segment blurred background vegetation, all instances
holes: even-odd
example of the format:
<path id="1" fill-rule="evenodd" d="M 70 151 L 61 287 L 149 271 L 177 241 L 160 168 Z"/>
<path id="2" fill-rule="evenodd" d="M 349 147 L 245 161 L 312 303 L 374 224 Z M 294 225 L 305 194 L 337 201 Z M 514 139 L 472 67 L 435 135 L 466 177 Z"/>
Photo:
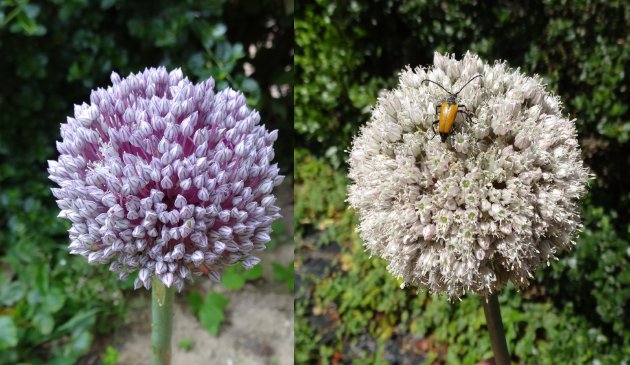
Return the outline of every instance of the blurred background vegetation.
<path id="1" fill-rule="evenodd" d="M 47 1 L 0 0 L 0 364 L 73 364 L 90 350 L 94 339 L 110 333 L 119 324 L 126 308 L 125 292 L 132 287 L 132 282 L 121 282 L 104 267 L 88 266 L 83 258 L 68 255 L 67 222 L 57 219 L 58 209 L 50 192 L 52 184 L 47 178 L 47 160 L 57 158 L 54 141 L 59 140 L 59 126 L 73 111 L 73 105 L 88 101 L 90 89 L 108 85 L 112 69 L 123 76 L 152 66 L 181 67 L 186 75 L 194 81 L 214 77 L 219 88 L 230 86 L 244 92 L 251 106 L 257 108 L 268 128 L 281 130 L 276 147 L 276 158 L 285 174 L 292 174 L 293 68 L 293 10 L 291 1 L 273 0 L 191 0 L 180 1 L 54 0 Z"/>
<path id="2" fill-rule="evenodd" d="M 630 7 L 626 1 L 476 1 L 388 0 L 354 1 L 315 0 L 298 2 L 296 10 L 295 154 L 296 234 L 296 364 L 475 364 L 492 356 L 481 305 L 474 295 L 452 305 L 442 298 L 413 289 L 399 290 L 399 283 L 386 272 L 383 261 L 368 257 L 353 229 L 358 219 L 345 205 L 347 177 L 345 159 L 351 138 L 367 120 L 380 90 L 396 87 L 398 73 L 405 65 L 431 65 L 434 51 L 454 53 L 460 58 L 468 49 L 491 62 L 501 59 L 529 74 L 539 73 L 552 91 L 563 98 L 566 113 L 577 121 L 584 160 L 596 175 L 582 209 L 585 226 L 575 249 L 538 272 L 531 288 L 521 293 L 509 286 L 500 297 L 509 346 L 515 362 L 523 364 L 621 364 L 630 362 L 630 236 L 630 147 L 629 76 L 630 72 Z"/>

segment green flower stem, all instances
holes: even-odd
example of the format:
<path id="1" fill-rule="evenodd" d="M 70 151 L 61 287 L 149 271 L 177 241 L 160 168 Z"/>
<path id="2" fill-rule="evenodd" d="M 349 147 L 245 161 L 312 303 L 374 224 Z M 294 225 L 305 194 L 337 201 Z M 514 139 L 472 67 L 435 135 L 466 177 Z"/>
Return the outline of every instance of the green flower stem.
<path id="1" fill-rule="evenodd" d="M 172 356 L 171 347 L 172 320 L 173 316 L 173 309 L 174 287 L 168 288 L 157 278 L 153 276 L 152 283 L 152 365 L 170 365 Z"/>
<path id="2" fill-rule="evenodd" d="M 487 324 L 490 336 L 491 344 L 493 350 L 495 363 L 497 365 L 510 365 L 510 358 L 501 317 L 500 308 L 496 292 L 486 297 L 481 297 L 481 302 L 482 301 Z"/>

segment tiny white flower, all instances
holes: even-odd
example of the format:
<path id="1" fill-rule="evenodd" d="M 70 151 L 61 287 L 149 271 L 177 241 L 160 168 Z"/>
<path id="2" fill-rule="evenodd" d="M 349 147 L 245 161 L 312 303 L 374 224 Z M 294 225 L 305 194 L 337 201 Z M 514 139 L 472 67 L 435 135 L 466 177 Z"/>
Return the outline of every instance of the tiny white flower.
<path id="1" fill-rule="evenodd" d="M 371 252 L 389 261 L 388 270 L 409 285 L 415 285 L 456 298 L 468 291 L 484 295 L 501 289 L 509 280 L 521 287 L 526 286 L 534 271 L 562 250 L 570 248 L 571 233 L 580 228 L 579 200 L 585 193 L 589 174 L 581 159 L 574 121 L 562 116 L 560 99 L 546 92 L 540 78 L 526 76 L 502 63 L 488 64 L 469 52 L 460 60 L 436 53 L 433 67 L 402 70 L 398 89 L 382 93 L 369 121 L 354 140 L 350 151 L 349 176 L 354 182 L 349 187 L 349 204 L 359 212 L 359 231 Z M 443 142 L 433 134 L 432 122 L 436 119 L 435 106 L 440 106 L 449 96 L 441 87 L 423 81 L 428 79 L 455 93 L 476 75 L 481 75 L 457 94 L 458 104 L 465 105 L 468 116 L 457 114 L 452 132 Z"/>

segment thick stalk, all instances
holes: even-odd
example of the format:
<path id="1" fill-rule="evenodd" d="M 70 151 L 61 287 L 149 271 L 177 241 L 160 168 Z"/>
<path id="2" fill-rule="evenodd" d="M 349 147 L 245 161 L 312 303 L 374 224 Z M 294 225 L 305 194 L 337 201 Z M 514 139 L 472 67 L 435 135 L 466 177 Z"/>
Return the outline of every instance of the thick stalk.
<path id="1" fill-rule="evenodd" d="M 152 283 L 152 359 L 151 365 L 171 365 L 171 337 L 172 329 L 173 307 L 174 287 L 168 288 L 157 278 L 153 276 Z"/>
<path id="2" fill-rule="evenodd" d="M 486 297 L 482 297 L 480 298 L 483 304 L 484 311 L 490 336 L 491 344 L 494 353 L 495 365 L 510 365 L 510 358 L 501 317 L 500 309 L 496 292 Z"/>

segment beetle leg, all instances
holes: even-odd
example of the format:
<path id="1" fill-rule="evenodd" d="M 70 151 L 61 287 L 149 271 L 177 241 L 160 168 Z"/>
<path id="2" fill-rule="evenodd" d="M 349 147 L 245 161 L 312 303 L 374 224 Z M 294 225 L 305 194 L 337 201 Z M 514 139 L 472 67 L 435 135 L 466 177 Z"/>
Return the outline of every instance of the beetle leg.
<path id="1" fill-rule="evenodd" d="M 439 123 L 439 120 L 437 120 L 433 122 L 432 125 L 432 129 L 434 133 L 434 136 L 437 135 L 437 131 L 435 129 L 435 125 Z"/>
<path id="2" fill-rule="evenodd" d="M 473 122 L 469 112 L 468 111 L 464 105 L 461 105 L 457 107 L 462 107 L 465 109 L 463 110 L 459 110 L 458 108 L 458 113 L 465 115 L 465 120 L 470 123 L 475 124 L 477 123 Z"/>

